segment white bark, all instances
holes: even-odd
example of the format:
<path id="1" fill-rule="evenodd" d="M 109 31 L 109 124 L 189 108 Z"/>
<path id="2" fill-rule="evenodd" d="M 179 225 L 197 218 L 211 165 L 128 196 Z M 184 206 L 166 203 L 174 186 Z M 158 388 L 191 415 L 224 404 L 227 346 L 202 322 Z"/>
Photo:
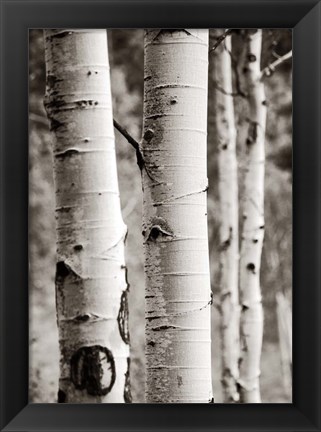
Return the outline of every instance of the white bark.
<path id="1" fill-rule="evenodd" d="M 240 264 L 240 282 L 242 310 L 241 315 L 241 329 L 242 359 L 240 369 L 240 377 L 239 381 L 241 402 L 246 403 L 261 403 L 259 383 L 263 327 L 263 314 L 260 281 L 261 256 L 264 234 L 264 175 L 265 153 L 266 105 L 264 86 L 260 79 L 261 74 L 260 67 L 262 39 L 262 30 L 248 30 L 246 34 L 246 62 L 244 71 L 247 87 L 249 106 L 249 126 L 247 140 L 247 171 L 245 176 L 243 225 Z"/>
<path id="2" fill-rule="evenodd" d="M 56 193 L 57 247 L 56 295 L 61 359 L 58 402 L 130 402 L 129 375 L 129 347 L 126 269 L 124 259 L 124 241 L 127 230 L 121 216 L 115 153 L 110 82 L 106 30 L 94 30 L 54 29 L 45 31 L 47 82 L 46 107 L 54 139 L 54 173 Z"/>
<path id="3" fill-rule="evenodd" d="M 218 152 L 219 195 L 220 237 L 220 300 L 221 322 L 222 368 L 222 381 L 225 403 L 237 402 L 239 398 L 237 382 L 239 375 L 239 358 L 240 354 L 239 323 L 240 314 L 238 286 L 239 247 L 238 232 L 238 184 L 236 150 L 236 134 L 233 99 L 231 55 L 231 36 L 227 36 L 225 40 L 210 54 L 210 67 L 215 87 L 214 94 L 209 96 L 214 98 L 215 133 L 214 142 Z M 212 45 L 221 37 L 224 31 L 220 30 L 211 30 Z"/>
<path id="4" fill-rule="evenodd" d="M 151 29 L 145 31 L 145 49 L 144 130 L 142 150 L 146 165 L 143 174 L 144 203 L 143 229 L 145 253 L 146 295 L 146 320 L 147 402 L 175 403 L 208 402 L 212 400 L 211 379 L 211 361 L 210 312 L 211 297 L 209 271 L 206 200 L 207 181 L 206 166 L 207 98 L 208 44 L 208 30 L 181 30 Z"/>

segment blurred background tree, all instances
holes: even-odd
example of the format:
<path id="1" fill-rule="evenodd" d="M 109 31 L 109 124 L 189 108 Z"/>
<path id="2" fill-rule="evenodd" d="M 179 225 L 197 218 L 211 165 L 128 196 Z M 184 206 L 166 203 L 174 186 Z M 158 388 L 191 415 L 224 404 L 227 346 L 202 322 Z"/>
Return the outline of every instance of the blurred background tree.
<path id="1" fill-rule="evenodd" d="M 34 29 L 29 32 L 29 246 L 30 272 L 29 280 L 30 306 L 30 402 L 55 402 L 58 385 L 59 350 L 55 311 L 55 291 L 54 282 L 56 245 L 55 240 L 54 197 L 52 166 L 53 157 L 48 124 L 43 106 L 45 87 L 44 50 L 42 29 Z M 263 403 L 291 402 L 292 395 L 283 389 L 277 322 L 275 294 L 281 291 L 291 300 L 292 286 L 292 74 L 291 60 L 280 65 L 273 75 L 265 79 L 268 108 L 266 145 L 265 210 L 266 227 L 262 261 L 261 281 L 265 316 L 262 361 L 261 390 Z M 126 259 L 129 271 L 130 293 L 129 299 L 131 344 L 131 375 L 133 402 L 144 402 L 145 363 L 144 356 L 144 294 L 143 251 L 141 229 L 142 197 L 140 172 L 137 166 L 135 152 L 123 137 L 115 130 L 119 181 L 123 216 L 129 230 L 126 252 Z M 108 30 L 114 117 L 135 139 L 140 140 L 142 124 L 143 92 L 143 29 Z M 212 144 L 213 127 L 213 108 L 209 103 L 208 116 L 208 165 L 209 189 L 208 193 L 211 278 L 214 296 L 218 295 L 219 258 L 216 149 Z M 263 33 L 263 49 L 262 68 L 271 63 L 277 55 L 282 55 L 292 49 L 292 32 L 286 29 L 265 29 Z M 244 173 L 247 103 L 238 96 L 235 100 L 236 121 L 238 132 L 237 150 L 239 161 L 239 192 L 241 197 Z M 213 382 L 215 402 L 222 402 L 220 371 L 219 313 L 214 306 L 212 311 L 213 319 Z M 241 49 L 239 38 L 236 34 L 233 38 L 233 54 L 237 59 Z M 213 82 L 209 79 L 209 93 L 213 88 Z"/>

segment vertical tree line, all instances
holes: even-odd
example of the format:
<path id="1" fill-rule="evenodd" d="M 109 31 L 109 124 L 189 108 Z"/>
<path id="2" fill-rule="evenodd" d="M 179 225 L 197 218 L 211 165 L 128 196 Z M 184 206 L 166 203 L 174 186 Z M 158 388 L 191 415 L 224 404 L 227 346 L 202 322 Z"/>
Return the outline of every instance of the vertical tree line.
<path id="1" fill-rule="evenodd" d="M 143 174 L 143 230 L 145 253 L 146 297 L 146 350 L 147 372 L 146 402 L 208 402 L 212 400 L 211 379 L 211 358 L 210 311 L 211 297 L 210 286 L 206 202 L 207 176 L 206 159 L 208 30 L 157 30 L 149 29 L 145 31 L 144 106 L 144 120 L 142 150 L 146 168 Z"/>
<path id="2" fill-rule="evenodd" d="M 231 57 L 232 53 L 231 35 L 228 35 L 209 55 L 209 66 L 214 84 L 214 94 L 208 96 L 214 99 L 215 133 L 213 145 L 217 150 L 219 205 L 220 203 L 219 214 L 220 287 L 221 338 L 222 356 L 222 383 L 225 402 L 237 402 L 239 398 L 238 390 L 239 364 L 239 317 L 240 313 L 238 286 L 239 252 L 238 207 L 238 183 L 236 149 L 236 128 L 235 123 Z M 224 30 L 211 30 L 211 50 L 225 34 Z"/>
<path id="3" fill-rule="evenodd" d="M 249 109 L 248 130 L 246 141 L 247 161 L 245 178 L 243 212 L 243 223 L 240 260 L 241 325 L 241 334 L 242 352 L 239 381 L 241 402 L 246 403 L 257 403 L 261 402 L 259 382 L 260 366 L 263 332 L 263 318 L 262 297 L 260 283 L 261 258 L 264 234 L 264 184 L 265 150 L 266 104 L 264 85 L 261 79 L 261 64 L 262 30 L 248 30 L 245 34 L 245 60 L 244 71 Z"/>
<path id="4" fill-rule="evenodd" d="M 60 357 L 60 372 L 58 402 L 130 402 L 129 367 L 129 342 L 126 268 L 124 258 L 124 243 L 127 231 L 121 216 L 115 153 L 111 95 L 107 46 L 107 35 L 105 30 L 81 30 L 57 29 L 45 31 L 45 43 L 47 86 L 45 104 L 54 140 L 54 170 L 56 201 L 57 254 L 56 285 L 57 319 L 59 331 Z"/>

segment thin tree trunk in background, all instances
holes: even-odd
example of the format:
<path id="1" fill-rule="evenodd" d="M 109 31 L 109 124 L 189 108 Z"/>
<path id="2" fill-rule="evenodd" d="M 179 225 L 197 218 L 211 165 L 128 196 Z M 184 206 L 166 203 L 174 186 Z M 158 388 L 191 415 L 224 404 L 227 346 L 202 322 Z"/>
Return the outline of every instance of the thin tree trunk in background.
<path id="1" fill-rule="evenodd" d="M 210 72 L 213 76 L 215 88 L 214 94 L 209 96 L 214 98 L 215 134 L 213 145 L 217 148 L 218 156 L 219 190 L 220 242 L 220 300 L 221 322 L 222 368 L 222 382 L 224 394 L 224 403 L 238 402 L 239 396 L 237 382 L 239 375 L 239 358 L 240 354 L 239 323 L 240 313 L 238 287 L 239 242 L 238 237 L 238 184 L 236 150 L 236 132 L 233 99 L 231 56 L 231 36 L 227 36 L 225 40 L 210 54 Z M 224 30 L 211 30 L 210 35 L 211 41 L 210 48 L 223 34 Z"/>
<path id="2" fill-rule="evenodd" d="M 241 331 L 242 359 L 240 367 L 240 399 L 242 403 L 261 403 L 259 380 L 260 372 L 260 364 L 263 330 L 263 315 L 260 279 L 261 256 L 264 234 L 264 182 L 266 107 L 264 85 L 260 79 L 261 73 L 260 69 L 262 38 L 262 30 L 247 30 L 245 37 L 246 51 L 244 73 L 247 87 L 249 106 L 249 125 L 246 143 L 247 149 L 247 171 L 245 177 L 243 215 L 243 225 L 240 264 L 240 285 L 242 310 L 241 315 Z"/>
<path id="3" fill-rule="evenodd" d="M 121 215 L 115 154 L 111 95 L 106 30 L 87 30 L 55 29 L 45 31 L 46 62 L 47 76 L 46 108 L 54 140 L 54 173 L 56 193 L 57 251 L 56 294 L 60 349 L 60 373 L 58 402 L 130 402 L 129 369 L 129 343 L 126 269 L 124 259 L 124 243 L 127 230 Z"/>
<path id="4" fill-rule="evenodd" d="M 282 376 L 283 380 L 284 388 L 287 394 L 291 394 L 292 390 L 292 310 L 288 300 L 285 295 L 281 292 L 276 292 L 276 298 L 277 316 L 278 328 L 279 342 L 281 362 L 282 368 Z"/>
<path id="5" fill-rule="evenodd" d="M 146 295 L 146 345 L 147 379 L 146 398 L 148 402 L 177 403 L 212 402 L 211 377 L 211 359 L 210 310 L 211 298 L 209 269 L 206 198 L 207 182 L 206 152 L 208 55 L 208 30 L 174 30 L 158 29 L 145 31 L 144 122 L 142 150 L 146 168 L 143 172 L 144 201 L 143 206 L 143 231 L 145 251 Z"/>

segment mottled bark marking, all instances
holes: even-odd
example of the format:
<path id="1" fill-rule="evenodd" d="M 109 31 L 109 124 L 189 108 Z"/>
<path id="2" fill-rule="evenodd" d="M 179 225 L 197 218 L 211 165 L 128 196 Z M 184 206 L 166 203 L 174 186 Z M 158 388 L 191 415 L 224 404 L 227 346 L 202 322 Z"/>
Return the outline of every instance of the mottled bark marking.
<path id="1" fill-rule="evenodd" d="M 77 389 L 84 390 L 85 388 L 89 395 L 98 396 L 107 395 L 111 390 L 114 384 L 116 377 L 115 362 L 111 351 L 107 348 L 96 345 L 97 346 L 84 347 L 80 348 L 71 358 L 71 380 Z"/>
<path id="2" fill-rule="evenodd" d="M 55 279 L 57 284 L 63 284 L 66 278 L 69 277 L 75 281 L 81 281 L 81 277 L 66 263 L 61 261 L 58 261 L 56 267 L 56 274 Z"/>
<path id="3" fill-rule="evenodd" d="M 58 391 L 57 402 L 60 403 L 67 403 L 66 393 L 63 391 L 59 389 Z"/>
<path id="4" fill-rule="evenodd" d="M 117 320 L 118 320 L 119 330 L 122 338 L 125 343 L 128 344 L 130 343 L 129 328 L 128 318 L 129 314 L 128 303 L 128 289 L 127 289 L 121 294 L 120 307 L 119 312 Z"/>
<path id="5" fill-rule="evenodd" d="M 144 224 L 144 228 L 142 232 L 143 235 L 146 240 L 144 241 L 155 241 L 161 237 L 171 237 L 175 236 L 171 228 L 165 219 L 161 217 L 157 216 L 155 216 L 146 224 Z"/>
<path id="6" fill-rule="evenodd" d="M 130 381 L 130 359 L 128 356 L 127 363 L 127 370 L 125 376 L 124 396 L 124 399 L 125 403 L 132 403 L 132 399 Z"/>

